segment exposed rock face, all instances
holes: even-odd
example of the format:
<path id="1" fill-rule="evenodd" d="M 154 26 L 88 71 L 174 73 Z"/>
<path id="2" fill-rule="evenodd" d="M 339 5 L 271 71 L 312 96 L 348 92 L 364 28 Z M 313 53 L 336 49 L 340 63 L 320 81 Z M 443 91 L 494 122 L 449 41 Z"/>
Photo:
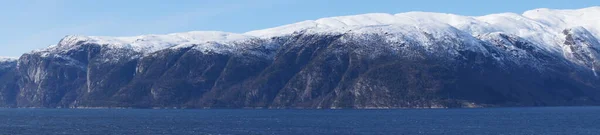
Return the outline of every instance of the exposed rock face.
<path id="1" fill-rule="evenodd" d="M 564 37 L 565 35 L 565 40 L 563 46 L 564 54 L 567 58 L 572 60 L 578 64 L 582 65 L 591 69 L 594 75 L 598 77 L 597 69 L 600 69 L 600 45 L 599 40 L 583 27 L 578 27 L 574 28 L 563 30 Z"/>
<path id="2" fill-rule="evenodd" d="M 5 107 L 14 107 L 16 104 L 15 99 L 19 89 L 17 84 L 18 75 L 17 77 L 17 72 L 15 71 L 16 67 L 16 60 L 6 60 L 4 61 L 0 61 L 0 106 Z"/>
<path id="3" fill-rule="evenodd" d="M 52 108 L 101 107 L 129 107 L 150 108 L 154 107 L 201 108 L 426 108 L 451 107 L 528 106 L 600 105 L 600 79 L 597 72 L 600 67 L 600 46 L 595 29 L 590 30 L 583 27 L 571 27 L 552 33 L 556 28 L 549 28 L 551 19 L 538 16 L 552 11 L 541 10 L 544 12 L 528 12 L 530 19 L 514 14 L 500 14 L 475 18 L 427 13 L 409 13 L 393 15 L 382 14 L 329 18 L 248 33 L 260 36 L 253 37 L 246 35 L 216 32 L 195 32 L 165 35 L 152 35 L 120 38 L 67 36 L 55 46 L 25 54 L 17 60 L 0 60 L 0 107 L 48 107 Z M 438 16 L 434 18 L 413 18 L 422 14 Z M 350 26 L 351 22 L 369 24 L 364 26 Z M 454 22 L 440 23 L 449 16 Z M 593 8 L 581 11 L 597 10 Z M 398 21 L 389 24 L 383 22 Z"/>

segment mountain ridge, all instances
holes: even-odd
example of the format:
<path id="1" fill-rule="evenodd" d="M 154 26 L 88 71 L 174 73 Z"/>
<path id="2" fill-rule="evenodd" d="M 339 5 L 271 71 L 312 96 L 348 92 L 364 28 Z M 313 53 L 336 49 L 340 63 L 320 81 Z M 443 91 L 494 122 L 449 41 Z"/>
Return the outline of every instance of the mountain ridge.
<path id="1" fill-rule="evenodd" d="M 371 21 L 364 21 L 374 18 L 368 16 L 382 16 L 379 18 L 384 18 L 392 16 L 400 16 L 398 15 L 408 16 L 414 18 L 412 21 L 426 19 L 432 20 L 431 16 L 435 16 L 439 18 L 462 18 L 462 19 L 451 21 L 445 21 L 451 26 L 464 25 L 460 21 L 468 20 L 481 21 L 477 18 L 488 18 L 497 19 L 497 17 L 505 16 L 514 17 L 524 17 L 533 20 L 532 16 L 539 20 L 545 20 L 540 18 L 537 12 L 559 12 L 576 14 L 574 13 L 584 14 L 587 12 L 596 12 L 600 11 L 600 6 L 596 6 L 592 7 L 577 9 L 554 9 L 540 8 L 526 11 L 522 14 L 518 14 L 509 12 L 492 14 L 480 16 L 465 16 L 454 14 L 446 13 L 428 12 L 416 11 L 393 14 L 385 13 L 371 13 L 355 15 L 341 16 L 321 18 L 316 20 L 308 20 L 290 24 L 269 28 L 259 30 L 255 30 L 243 33 L 235 33 L 216 31 L 194 31 L 179 33 L 163 34 L 166 35 L 189 34 L 194 35 L 190 33 L 218 33 L 214 35 L 223 34 L 239 34 L 249 36 L 262 37 L 260 33 L 261 31 L 272 32 L 272 29 L 281 28 L 286 26 L 299 25 L 310 22 L 318 22 L 325 25 L 334 26 L 333 23 L 326 23 L 328 21 L 339 21 L 334 23 L 345 23 L 342 25 L 353 26 L 362 26 L 385 25 L 400 23 L 388 20 L 379 22 L 377 20 Z M 163 35 L 152 34 L 146 35 L 127 37 L 111 37 L 114 38 L 127 38 L 144 39 L 144 37 L 163 36 Z M 281 33 L 276 34 L 275 36 L 284 36 L 292 33 L 296 31 L 300 31 L 303 29 L 291 29 Z M 351 23 L 348 24 L 336 19 L 337 18 L 346 19 L 351 21 L 353 20 L 364 19 L 364 20 L 357 21 L 362 23 L 353 24 Z M 99 37 L 112 38 L 105 36 L 91 36 L 75 35 L 65 36 L 68 37 L 79 37 L 83 38 L 88 37 L 94 38 L 95 37 Z M 589 29 L 593 29 L 593 33 L 597 35 L 598 28 L 585 28 Z M 575 26 L 569 25 L 568 27 L 564 26 L 559 28 L 560 30 Z M 393 19 L 407 19 L 399 21 L 406 21 L 411 19 L 401 18 L 390 18 Z M 438 20 L 437 20 L 437 22 L 443 22 Z M 271 35 L 266 37 L 272 37 Z"/>
<path id="2" fill-rule="evenodd" d="M 600 12 L 600 7 L 588 7 L 590 8 L 556 10 L 543 8 L 526 11 L 522 14 L 508 13 L 503 13 L 480 16 L 463 16 L 454 14 L 427 12 L 409 12 L 393 14 L 381 13 L 374 13 L 346 16 L 330 17 L 314 20 L 309 20 L 281 26 L 259 30 L 255 30 L 240 34 L 215 31 L 194 31 L 182 33 L 175 33 L 163 35 L 145 35 L 129 37 L 72 36 L 67 36 L 56 45 L 42 50 L 48 50 L 67 43 L 62 43 L 63 41 L 82 42 L 111 45 L 117 47 L 133 48 L 140 52 L 155 52 L 160 50 L 178 46 L 184 46 L 192 44 L 201 44 L 207 42 L 217 42 L 223 44 L 244 40 L 267 39 L 273 37 L 286 36 L 301 31 L 311 32 L 315 34 L 321 33 L 325 34 L 330 33 L 336 33 L 341 34 L 349 32 L 359 34 L 378 33 L 385 32 L 405 34 L 409 32 L 421 29 L 428 30 L 431 34 L 448 29 L 455 29 L 469 34 L 474 37 L 484 34 L 499 32 L 516 35 L 531 41 L 550 51 L 561 52 L 560 45 L 563 41 L 557 41 L 561 35 L 560 34 L 563 30 L 577 27 L 583 27 L 588 30 L 596 37 L 600 34 L 600 28 L 592 24 L 597 22 L 600 23 L 600 17 L 590 17 L 585 13 L 592 14 L 595 12 Z M 396 25 L 407 28 L 412 27 L 415 29 L 396 29 L 396 31 L 386 30 L 395 28 L 384 28 L 387 26 L 394 27 L 390 25 Z M 581 14 L 574 17 L 570 17 L 571 22 L 562 15 Z M 380 29 L 368 29 L 368 27 L 383 27 Z"/>
<path id="3" fill-rule="evenodd" d="M 588 13 L 600 13 L 600 8 L 594 7 L 578 10 L 553 10 L 539 9 L 526 12 L 533 19 L 512 13 L 496 14 L 478 17 L 471 17 L 448 14 L 417 12 L 394 14 L 371 14 L 326 18 L 241 34 L 212 31 L 204 32 L 200 31 L 162 35 L 147 35 L 128 37 L 66 36 L 57 45 L 27 53 L 14 62 L 0 64 L 0 86 L 0 106 L 13 107 L 88 108 L 98 107 L 181 108 L 423 108 L 514 106 L 600 105 L 600 79 L 597 75 L 600 50 L 595 26 L 584 24 L 596 23 L 597 19 L 588 17 Z M 564 18 L 572 14 L 579 14 L 579 18 Z"/>

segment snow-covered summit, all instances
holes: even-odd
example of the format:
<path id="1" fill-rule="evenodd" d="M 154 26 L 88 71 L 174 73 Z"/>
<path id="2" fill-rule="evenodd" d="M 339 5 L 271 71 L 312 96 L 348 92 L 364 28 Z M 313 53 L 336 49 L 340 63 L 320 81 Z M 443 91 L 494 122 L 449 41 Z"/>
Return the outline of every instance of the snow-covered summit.
<path id="1" fill-rule="evenodd" d="M 542 48 L 553 51 L 559 51 L 560 47 L 560 41 L 556 39 L 560 37 L 561 31 L 568 28 L 579 26 L 589 30 L 592 34 L 596 36 L 600 35 L 600 16 L 600 7 L 591 7 L 589 8 L 569 10 L 533 9 L 522 14 L 508 13 L 493 14 L 481 16 L 466 16 L 442 13 L 418 12 L 411 12 L 395 14 L 378 13 L 324 18 L 316 20 L 310 20 L 288 25 L 261 30 L 247 32 L 244 34 L 260 37 L 269 37 L 285 35 L 298 31 L 342 31 L 362 27 L 388 25 L 400 25 L 417 27 L 420 29 L 434 29 L 443 30 L 440 24 L 446 24 L 454 27 L 464 32 L 469 33 L 474 36 L 497 32 L 501 32 L 519 36 L 541 45 Z"/>
<path id="2" fill-rule="evenodd" d="M 5 62 L 10 62 L 15 61 L 19 58 L 12 57 L 8 57 L 0 56 L 0 63 Z"/>
<path id="3" fill-rule="evenodd" d="M 119 37 L 97 36 L 86 36 L 70 35 L 65 37 L 56 45 L 50 47 L 45 50 L 66 50 L 82 44 L 96 44 L 116 48 L 127 48 L 142 52 L 152 52 L 184 44 L 201 44 L 209 42 L 214 43 L 224 43 L 249 39 L 255 37 L 240 34 L 215 31 L 191 31 L 193 32 L 177 33 L 162 35 L 146 35 L 127 37 Z"/>
<path id="4" fill-rule="evenodd" d="M 503 13 L 480 16 L 466 16 L 443 13 L 421 12 L 410 12 L 394 14 L 380 13 L 376 13 L 346 16 L 332 17 L 315 20 L 309 20 L 287 25 L 266 29 L 247 32 L 244 34 L 262 37 L 278 36 L 292 33 L 296 31 L 311 29 L 335 28 L 340 29 L 356 26 L 393 25 L 397 24 L 412 25 L 432 23 L 445 23 L 470 33 L 481 34 L 502 31 L 510 32 L 514 34 L 523 35 L 528 34 L 523 29 L 540 32 L 557 30 L 561 30 L 576 26 L 581 26 L 591 30 L 595 34 L 599 34 L 600 30 L 600 26 L 596 25 L 600 22 L 600 7 L 591 7 L 589 8 L 569 10 L 536 9 L 524 12 L 523 14 L 509 13 Z"/>
<path id="5" fill-rule="evenodd" d="M 554 30 L 561 30 L 569 28 L 574 27 L 580 26 L 585 28 L 589 31 L 596 36 L 600 35 L 600 18 L 600 6 L 595 6 L 597 7 L 592 7 L 580 9 L 570 10 L 560 10 L 541 8 L 543 9 L 536 9 L 527 11 L 522 15 L 543 24 Z"/>

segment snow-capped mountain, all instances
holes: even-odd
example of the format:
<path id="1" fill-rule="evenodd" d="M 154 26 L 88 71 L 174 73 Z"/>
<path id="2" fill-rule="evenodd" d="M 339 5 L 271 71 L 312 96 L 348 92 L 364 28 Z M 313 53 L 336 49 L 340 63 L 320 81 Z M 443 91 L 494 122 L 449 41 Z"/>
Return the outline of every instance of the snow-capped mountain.
<path id="1" fill-rule="evenodd" d="M 278 27 L 237 34 L 224 32 L 200 31 L 162 35 L 146 35 L 130 37 L 67 36 L 55 45 L 23 55 L 13 66 L 13 74 L 4 75 L 7 83 L 0 83 L 0 93 L 6 93 L 0 102 L 8 106 L 31 107 L 201 107 L 340 108 L 456 107 L 495 106 L 600 105 L 600 79 L 597 72 L 600 68 L 600 25 L 600 6 L 582 9 L 569 10 L 535 9 L 522 14 L 506 13 L 477 16 L 465 16 L 441 13 L 413 12 L 394 14 L 379 13 L 334 17 L 310 20 Z"/>
<path id="2" fill-rule="evenodd" d="M 522 14 L 508 13 L 494 14 L 482 16 L 464 16 L 444 13 L 412 12 L 394 14 L 378 13 L 324 18 L 316 20 L 310 20 L 268 29 L 253 31 L 241 34 L 211 31 L 199 31 L 161 35 L 146 35 L 130 37 L 70 36 L 65 37 L 55 46 L 50 47 L 41 51 L 63 51 L 68 50 L 81 43 L 97 44 L 115 48 L 125 48 L 145 53 L 150 53 L 165 49 L 193 45 L 203 45 L 199 49 L 216 51 L 235 48 L 234 42 L 242 42 L 246 40 L 266 39 L 291 35 L 298 32 L 303 32 L 309 34 L 353 34 L 357 35 L 391 33 L 390 40 L 397 40 L 419 42 L 423 45 L 427 45 L 428 37 L 441 38 L 445 36 L 454 36 L 461 39 L 470 40 L 465 42 L 481 42 L 476 37 L 489 34 L 498 33 L 517 36 L 531 42 L 539 48 L 555 53 L 565 53 L 564 46 L 565 39 L 563 34 L 564 30 L 576 28 L 589 32 L 591 36 L 596 37 L 600 36 L 600 26 L 596 25 L 600 23 L 600 19 L 597 15 L 600 11 L 600 6 L 581 9 L 570 10 L 536 9 L 527 11 Z M 483 50 L 477 46 L 473 46 L 467 48 Z M 422 34 L 414 32 L 427 33 Z"/>

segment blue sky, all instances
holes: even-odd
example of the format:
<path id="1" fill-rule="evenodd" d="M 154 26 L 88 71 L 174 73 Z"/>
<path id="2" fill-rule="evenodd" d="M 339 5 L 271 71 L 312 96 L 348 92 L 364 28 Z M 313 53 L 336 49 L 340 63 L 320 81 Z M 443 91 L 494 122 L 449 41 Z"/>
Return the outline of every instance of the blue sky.
<path id="1" fill-rule="evenodd" d="M 129 36 L 148 34 L 161 34 L 179 32 L 205 30 L 212 30 L 232 32 L 244 32 L 252 30 L 268 28 L 301 21 L 333 16 L 348 15 L 377 12 L 382 13 L 396 13 L 412 11 L 440 12 L 474 16 L 495 13 L 510 12 L 521 13 L 527 10 L 538 8 L 573 9 L 600 5 L 600 0 L 441 0 L 1 0 L 0 6 L 0 56 L 17 56 L 35 49 L 39 49 L 58 42 L 65 35 Z"/>

